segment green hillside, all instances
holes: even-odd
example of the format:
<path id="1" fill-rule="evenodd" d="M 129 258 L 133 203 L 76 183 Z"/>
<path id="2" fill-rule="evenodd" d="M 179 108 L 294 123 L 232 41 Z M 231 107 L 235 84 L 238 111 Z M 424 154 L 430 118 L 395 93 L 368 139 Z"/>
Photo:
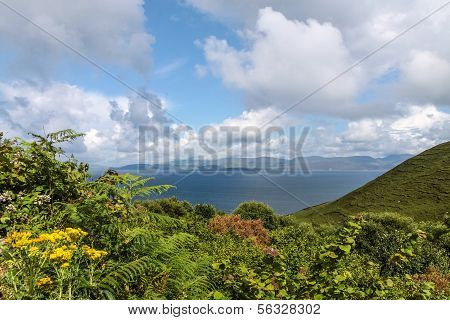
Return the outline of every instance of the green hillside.
<path id="1" fill-rule="evenodd" d="M 430 149 L 408 160 L 391 170 L 356 190 L 335 201 L 304 209 L 294 214 L 295 219 L 299 221 L 309 221 L 319 223 L 334 222 L 342 220 L 347 216 L 362 212 L 395 212 L 409 216 L 419 220 L 435 220 L 441 218 L 450 211 L 450 142 L 446 142 Z"/>

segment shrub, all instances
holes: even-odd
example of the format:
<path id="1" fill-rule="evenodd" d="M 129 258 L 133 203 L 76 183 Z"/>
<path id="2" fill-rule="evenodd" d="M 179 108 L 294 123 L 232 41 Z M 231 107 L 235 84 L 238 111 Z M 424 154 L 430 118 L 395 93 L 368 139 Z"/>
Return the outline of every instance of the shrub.
<path id="1" fill-rule="evenodd" d="M 317 234 L 312 225 L 306 223 L 295 226 L 290 226 L 283 228 L 276 229 L 270 233 L 272 240 L 272 244 L 282 255 L 286 257 L 286 263 L 288 268 L 293 271 L 298 270 L 299 267 L 308 267 L 312 262 L 320 244 L 322 238 Z"/>
<path id="2" fill-rule="evenodd" d="M 450 232 L 447 232 L 440 237 L 440 241 L 445 249 L 449 252 L 450 252 Z"/>
<path id="3" fill-rule="evenodd" d="M 233 214 L 238 215 L 244 220 L 257 220 L 257 219 L 261 220 L 266 228 L 271 230 L 276 228 L 278 225 L 277 217 L 275 212 L 272 208 L 267 205 L 263 203 L 254 201 L 249 201 L 251 202 L 246 202 L 241 204 L 234 210 Z"/>
<path id="4" fill-rule="evenodd" d="M 158 201 L 152 200 L 148 200 L 144 201 L 139 201 L 134 205 L 139 209 L 143 208 L 146 211 L 158 214 L 164 214 L 164 211 L 161 205 Z"/>
<path id="5" fill-rule="evenodd" d="M 208 219 L 212 218 L 216 214 L 216 210 L 214 206 L 209 204 L 196 204 L 194 208 L 194 213 L 198 216 Z"/>
<path id="6" fill-rule="evenodd" d="M 209 222 L 209 228 L 214 232 L 222 234 L 233 233 L 239 236 L 239 237 L 249 239 L 255 243 L 253 244 L 264 246 L 270 244 L 270 238 L 267 229 L 263 225 L 261 220 L 242 220 L 239 215 L 229 215 L 225 216 L 217 216 Z"/>
<path id="7" fill-rule="evenodd" d="M 69 130 L 34 138 L 34 142 L 3 139 L 0 132 L 0 299 L 96 299 L 100 298 L 131 299 L 201 299 L 210 298 L 257 299 L 449 299 L 450 243 L 450 218 L 440 222 L 416 222 L 395 214 L 369 214 L 365 220 L 361 215 L 345 224 L 316 227 L 306 224 L 294 225 L 290 218 L 277 216 L 271 208 L 257 201 L 241 204 L 231 216 L 207 204 L 195 205 L 174 198 L 154 200 L 138 200 L 167 190 L 170 186 L 148 186 L 149 179 L 109 171 L 96 180 L 88 180 L 87 167 L 72 159 L 60 161 L 64 152 L 54 144 L 71 141 L 79 135 Z"/>
<path id="8" fill-rule="evenodd" d="M 443 299 L 450 294 L 450 274 L 443 274 L 437 269 L 433 267 L 429 267 L 424 274 L 414 275 L 412 278 L 417 281 L 424 282 L 430 282 L 434 284 L 434 288 L 437 294 L 441 294 Z"/>
<path id="9" fill-rule="evenodd" d="M 367 221 L 364 225 L 362 231 L 357 239 L 357 247 L 360 252 L 367 254 L 375 261 L 381 264 L 382 267 L 381 272 L 385 274 L 414 274 L 424 272 L 430 265 L 434 265 L 444 270 L 448 270 L 448 259 L 444 248 L 439 244 L 435 244 L 431 241 L 433 236 L 419 229 L 417 225 L 412 219 L 393 213 L 385 213 L 381 214 L 367 214 Z"/>
<path id="10" fill-rule="evenodd" d="M 193 212 L 193 210 L 192 206 L 189 202 L 176 199 L 176 197 L 169 197 L 171 198 L 159 199 L 155 201 L 160 205 L 162 209 L 165 214 L 171 217 L 180 217 L 185 216 L 189 213 Z"/>
<path id="11" fill-rule="evenodd" d="M 357 239 L 357 246 L 358 250 L 370 256 L 383 265 L 385 265 L 393 254 L 399 252 L 405 242 L 409 239 L 409 235 L 415 230 L 414 225 L 412 220 L 393 213 L 385 213 L 383 214 L 369 214 L 365 217 L 367 221 Z"/>

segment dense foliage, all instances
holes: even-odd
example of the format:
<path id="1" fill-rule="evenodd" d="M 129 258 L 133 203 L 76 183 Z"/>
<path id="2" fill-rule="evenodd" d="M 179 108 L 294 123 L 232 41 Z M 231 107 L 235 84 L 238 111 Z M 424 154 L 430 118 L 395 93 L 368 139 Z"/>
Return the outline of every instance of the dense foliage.
<path id="1" fill-rule="evenodd" d="M 317 299 L 446 299 L 450 297 L 449 281 L 450 219 L 434 222 L 418 222 L 392 213 L 362 214 L 349 218 L 345 223 L 331 226 L 315 226 L 305 223 L 299 224 L 278 216 L 265 204 L 251 202 L 242 204 L 231 214 L 226 215 L 207 204 L 192 205 L 174 198 L 147 200 L 151 195 L 162 193 L 172 187 L 153 185 L 149 179 L 109 171 L 94 181 L 89 177 L 87 165 L 65 155 L 59 144 L 71 142 L 80 135 L 70 130 L 36 137 L 33 142 L 4 139 L 0 134 L 0 299 Z"/>

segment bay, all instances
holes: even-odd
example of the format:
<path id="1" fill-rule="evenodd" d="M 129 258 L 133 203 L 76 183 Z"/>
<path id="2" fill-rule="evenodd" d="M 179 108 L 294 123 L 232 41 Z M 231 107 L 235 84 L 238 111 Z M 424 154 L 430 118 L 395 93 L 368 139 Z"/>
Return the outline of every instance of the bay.
<path id="1" fill-rule="evenodd" d="M 276 175 L 261 175 L 254 173 L 244 173 L 239 171 L 231 172 L 216 172 L 212 175 L 198 172 L 185 174 L 181 173 L 161 174 L 151 174 L 155 179 L 151 184 L 167 184 L 176 185 L 176 188 L 164 193 L 161 197 L 175 196 L 179 199 L 188 201 L 194 204 L 201 203 L 209 203 L 221 210 L 231 212 L 242 202 L 254 200 L 263 202 L 271 206 L 280 214 L 292 213 L 307 207 L 334 200 L 354 190 L 385 172 L 383 171 L 314 171 L 309 175 L 280 174 Z M 138 175 L 146 176 L 145 172 Z"/>

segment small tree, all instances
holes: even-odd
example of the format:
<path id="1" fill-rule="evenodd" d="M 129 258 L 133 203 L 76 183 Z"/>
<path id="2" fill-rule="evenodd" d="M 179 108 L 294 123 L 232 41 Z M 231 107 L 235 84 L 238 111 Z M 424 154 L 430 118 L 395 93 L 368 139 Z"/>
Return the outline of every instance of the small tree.
<path id="1" fill-rule="evenodd" d="M 260 219 L 263 223 L 265 227 L 272 230 L 276 228 L 278 224 L 277 219 L 276 213 L 272 208 L 267 205 L 263 203 L 254 201 L 249 201 L 251 202 L 246 202 L 241 204 L 234 210 L 233 214 L 240 215 L 242 219 L 247 220 L 255 220 Z"/>
<path id="2" fill-rule="evenodd" d="M 216 213 L 216 209 L 213 205 L 207 204 L 196 204 L 194 208 L 194 213 L 198 216 L 208 219 L 213 218 Z"/>

